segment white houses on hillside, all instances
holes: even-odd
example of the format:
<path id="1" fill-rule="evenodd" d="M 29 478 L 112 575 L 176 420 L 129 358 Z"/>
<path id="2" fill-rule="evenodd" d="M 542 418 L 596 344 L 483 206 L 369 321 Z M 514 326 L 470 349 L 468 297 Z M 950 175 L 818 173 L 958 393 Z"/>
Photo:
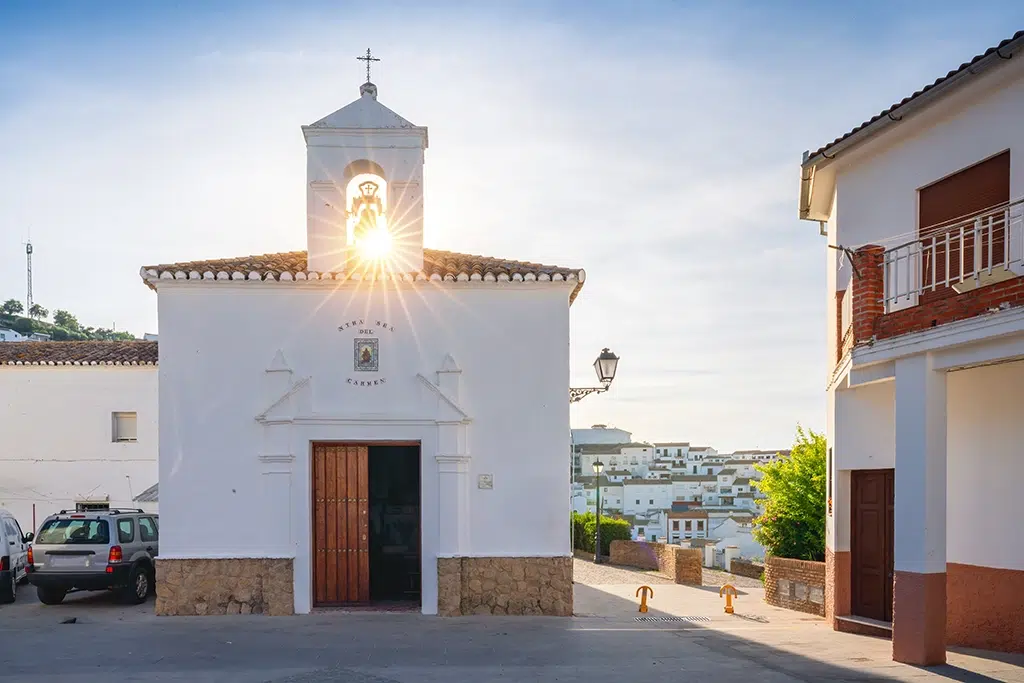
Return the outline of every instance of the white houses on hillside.
<path id="1" fill-rule="evenodd" d="M 45 517 L 62 509 L 102 509 L 108 507 L 135 507 L 134 496 L 156 483 L 158 471 L 157 344 L 152 342 L 24 342 L 0 343 L 0 439 L 0 506 L 12 510 L 23 528 L 35 530 Z"/>

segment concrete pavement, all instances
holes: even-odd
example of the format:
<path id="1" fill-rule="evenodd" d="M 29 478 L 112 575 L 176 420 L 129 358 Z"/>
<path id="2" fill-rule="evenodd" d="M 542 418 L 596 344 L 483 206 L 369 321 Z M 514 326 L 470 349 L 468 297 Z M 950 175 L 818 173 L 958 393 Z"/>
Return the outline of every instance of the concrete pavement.
<path id="1" fill-rule="evenodd" d="M 328 613 L 282 618 L 254 616 L 167 618 L 152 615 L 152 601 L 137 607 L 120 607 L 105 594 L 76 596 L 58 608 L 42 606 L 25 590 L 15 605 L 0 607 L 0 682 L 79 683 L 101 680 L 203 683 L 209 681 L 287 683 L 334 681 L 364 683 L 534 681 L 636 683 L 697 680 L 718 682 L 837 681 L 1024 681 L 1024 658 L 951 653 L 949 666 L 927 671 L 891 662 L 888 641 L 832 632 L 817 618 L 768 607 L 748 588 L 736 603 L 737 616 L 724 615 L 716 590 L 656 584 L 650 617 L 704 616 L 708 621 L 636 621 L 635 584 L 576 585 L 577 610 L 586 615 L 573 618 L 497 617 L 435 618 L 412 614 Z M 70 616 L 78 618 L 75 624 L 59 623 Z"/>

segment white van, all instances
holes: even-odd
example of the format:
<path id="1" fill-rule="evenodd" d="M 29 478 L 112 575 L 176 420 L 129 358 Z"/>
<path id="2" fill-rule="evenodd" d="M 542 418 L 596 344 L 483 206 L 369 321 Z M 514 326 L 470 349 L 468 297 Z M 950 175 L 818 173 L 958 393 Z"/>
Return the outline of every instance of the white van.
<path id="1" fill-rule="evenodd" d="M 10 603 L 15 601 L 17 585 L 25 582 L 28 572 L 28 564 L 27 560 L 29 545 L 33 538 L 33 532 L 24 533 L 15 517 L 4 508 L 0 508 L 0 603 Z"/>

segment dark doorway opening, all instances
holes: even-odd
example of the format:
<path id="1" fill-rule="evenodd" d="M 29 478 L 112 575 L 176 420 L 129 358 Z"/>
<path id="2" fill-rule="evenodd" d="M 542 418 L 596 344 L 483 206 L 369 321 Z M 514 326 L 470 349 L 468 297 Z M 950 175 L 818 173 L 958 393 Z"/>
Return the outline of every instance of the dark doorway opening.
<path id="1" fill-rule="evenodd" d="M 851 526 L 852 574 L 852 611 L 855 615 L 888 622 L 892 622 L 894 549 L 893 533 L 894 523 L 894 469 L 878 470 L 853 470 L 852 475 L 852 522 Z"/>
<path id="2" fill-rule="evenodd" d="M 375 603 L 414 603 L 419 606 L 421 598 L 421 544 L 420 445 L 390 445 L 370 445 L 368 454 L 370 599 Z"/>

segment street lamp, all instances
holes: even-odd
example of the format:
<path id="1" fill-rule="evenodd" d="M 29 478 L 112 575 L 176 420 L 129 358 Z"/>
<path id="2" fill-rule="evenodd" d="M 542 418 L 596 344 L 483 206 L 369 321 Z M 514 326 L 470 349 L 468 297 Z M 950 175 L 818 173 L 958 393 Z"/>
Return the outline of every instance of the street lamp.
<path id="1" fill-rule="evenodd" d="M 594 561 L 595 565 L 601 563 L 601 558 L 600 554 L 601 546 L 601 533 L 600 528 L 601 506 L 600 489 L 601 491 L 601 474 L 604 468 L 604 463 L 598 460 L 593 463 L 594 472 L 597 476 L 596 487 L 597 498 L 596 499 L 596 509 L 597 513 L 596 518 L 595 556 Z"/>
<path id="2" fill-rule="evenodd" d="M 593 366 L 600 382 L 602 386 L 596 387 L 570 388 L 570 403 L 579 402 L 584 397 L 593 393 L 601 393 L 608 390 L 615 376 L 619 359 L 616 355 L 607 348 L 604 348 L 595 361 Z"/>

